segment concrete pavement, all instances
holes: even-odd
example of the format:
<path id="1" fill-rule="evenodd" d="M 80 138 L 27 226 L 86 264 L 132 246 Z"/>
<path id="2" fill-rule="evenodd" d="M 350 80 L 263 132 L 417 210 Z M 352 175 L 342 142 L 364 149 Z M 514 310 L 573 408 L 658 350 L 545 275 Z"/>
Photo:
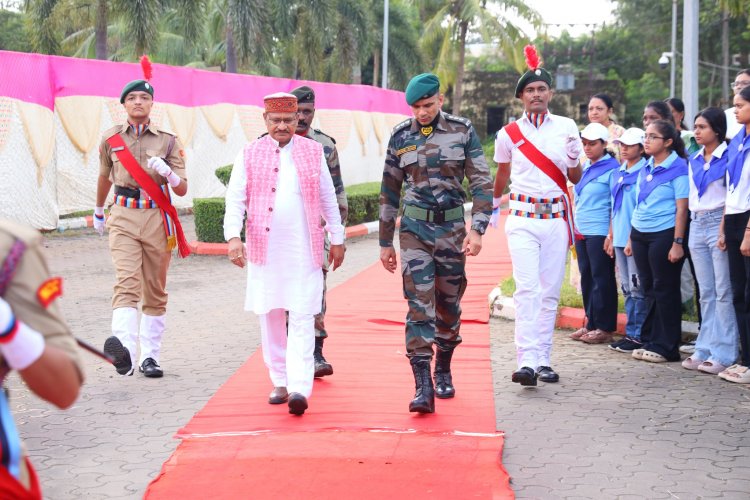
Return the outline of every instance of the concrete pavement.
<path id="1" fill-rule="evenodd" d="M 567 340 L 562 331 L 557 337 L 553 361 L 563 380 L 527 390 L 509 382 L 514 367 L 513 322 L 493 319 L 491 329 L 497 428 L 507 433 L 503 460 L 518 498 L 750 498 L 750 389 L 683 369 L 676 363 L 656 365 L 635 361 L 604 346 L 590 346 Z M 79 401 L 68 411 L 60 411 L 30 395 L 15 374 L 8 383 L 17 423 L 41 479 L 46 499 L 139 498 L 179 442 L 172 437 L 260 344 L 256 318 L 242 311 L 245 274 L 222 257 L 192 256 L 186 260 L 175 259 L 169 276 L 170 306 L 162 362 L 166 376 L 160 380 L 117 376 L 113 368 L 84 353 L 88 377 Z M 106 240 L 84 230 L 49 235 L 46 248 L 53 273 L 65 276 L 64 312 L 75 333 L 99 347 L 109 334 L 111 288 L 115 280 Z M 330 275 L 329 286 L 334 286 L 377 260 L 378 247 L 375 235 L 349 241 L 345 267 Z M 189 239 L 194 238 L 192 217 L 184 217 Z M 331 341 L 347 332 L 331 332 Z M 460 392 L 460 373 L 454 376 Z"/>

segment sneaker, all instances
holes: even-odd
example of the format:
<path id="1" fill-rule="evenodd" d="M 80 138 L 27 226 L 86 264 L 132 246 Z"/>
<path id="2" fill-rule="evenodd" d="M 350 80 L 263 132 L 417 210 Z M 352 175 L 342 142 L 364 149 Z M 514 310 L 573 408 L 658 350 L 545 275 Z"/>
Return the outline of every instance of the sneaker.
<path id="1" fill-rule="evenodd" d="M 617 351 L 624 353 L 631 353 L 637 349 L 642 348 L 642 343 L 635 340 L 629 338 L 625 338 L 620 342 L 618 346 L 613 349 Z"/>
<path id="2" fill-rule="evenodd" d="M 679 347 L 679 352 L 686 354 L 693 354 L 695 351 L 695 341 L 691 341 L 684 344 Z"/>
<path id="3" fill-rule="evenodd" d="M 610 344 L 609 347 L 609 348 L 613 350 L 617 350 L 617 347 L 624 343 L 627 339 L 628 338 L 624 338 Z"/>

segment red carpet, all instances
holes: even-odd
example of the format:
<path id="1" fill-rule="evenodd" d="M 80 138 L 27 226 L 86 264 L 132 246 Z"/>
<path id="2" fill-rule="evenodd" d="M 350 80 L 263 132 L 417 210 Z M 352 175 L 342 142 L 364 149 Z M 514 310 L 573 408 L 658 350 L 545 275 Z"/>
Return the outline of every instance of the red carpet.
<path id="1" fill-rule="evenodd" d="M 413 395 L 413 376 L 404 352 L 404 319 L 406 311 L 399 274 L 389 275 L 378 263 L 329 292 L 326 323 L 331 336 L 326 345 L 326 356 L 335 368 L 335 375 L 316 381 L 307 412 L 301 417 L 290 416 L 285 405 L 267 405 L 271 385 L 259 350 L 224 385 L 176 436 L 183 440 L 146 492 L 146 498 L 361 498 L 405 497 L 416 498 L 514 498 L 500 461 L 504 436 L 496 431 L 492 379 L 490 362 L 487 294 L 511 269 L 502 231 L 489 230 L 480 257 L 468 259 L 469 285 L 463 301 L 462 344 L 454 354 L 453 371 L 457 394 L 453 400 L 436 400 L 436 414 L 422 415 L 408 413 L 408 403 Z"/>

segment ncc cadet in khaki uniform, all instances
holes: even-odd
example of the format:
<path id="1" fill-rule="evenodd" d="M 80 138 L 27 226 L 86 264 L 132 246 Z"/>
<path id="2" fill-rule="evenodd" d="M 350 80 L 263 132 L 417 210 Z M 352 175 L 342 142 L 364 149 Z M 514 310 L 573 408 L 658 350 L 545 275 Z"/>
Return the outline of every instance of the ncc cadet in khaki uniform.
<path id="1" fill-rule="evenodd" d="M 460 301 L 466 287 L 465 264 L 466 255 L 477 255 L 492 212 L 492 180 L 479 140 L 470 120 L 441 112 L 444 97 L 439 92 L 439 79 L 434 75 L 425 73 L 414 77 L 406 87 L 406 99 L 415 116 L 394 127 L 387 150 L 380 196 L 380 230 L 381 262 L 388 272 L 395 272 L 397 262 L 393 241 L 403 182 L 407 183 L 399 236 L 404 295 L 410 307 L 406 319 L 406 347 L 415 378 L 416 394 L 409 407 L 411 412 L 434 413 L 434 397 L 451 398 L 455 394 L 450 367 L 453 351 L 460 342 Z M 463 205 L 466 196 L 462 183 L 465 176 L 469 178 L 469 187 L 473 197 L 471 228 L 467 235 Z M 437 346 L 433 388 L 430 368 L 434 342 Z"/>
<path id="2" fill-rule="evenodd" d="M 160 347 L 165 329 L 167 300 L 166 281 L 172 250 L 179 244 L 181 257 L 190 253 L 183 251 L 184 240 L 174 208 L 170 202 L 170 188 L 177 196 L 183 196 L 187 191 L 183 146 L 173 133 L 159 128 L 151 122 L 149 116 L 153 103 L 154 88 L 147 80 L 135 80 L 125 85 L 120 98 L 128 116 L 127 122 L 106 131 L 100 147 L 100 170 L 98 180 L 94 227 L 100 234 L 104 234 L 104 203 L 114 182 L 115 200 L 106 223 L 109 233 L 109 243 L 116 272 L 116 281 L 112 303 L 112 336 L 107 339 L 103 350 L 115 359 L 115 366 L 119 374 L 132 374 L 139 343 L 140 347 L 139 369 L 147 377 L 161 377 L 163 372 L 159 364 Z M 137 304 L 142 301 L 142 314 L 139 329 Z M 133 172 L 141 179 L 136 181 Z"/>
<path id="3" fill-rule="evenodd" d="M 302 86 L 290 91 L 298 98 L 297 125 L 296 134 L 315 140 L 323 146 L 324 154 L 333 182 L 342 223 L 345 227 L 348 213 L 348 205 L 342 177 L 338 154 L 334 139 L 321 131 L 311 127 L 315 112 L 315 95 L 313 89 L 306 86 Z M 314 355 L 315 369 L 315 378 L 333 374 L 333 368 L 324 357 L 322 352 L 324 339 L 328 337 L 324 322 L 326 310 L 326 297 L 325 278 L 327 274 L 329 242 L 326 232 L 324 262 L 326 266 L 323 270 L 324 276 L 324 283 L 323 300 L 321 313 L 315 316 L 315 330 L 316 334 Z"/>
<path id="4" fill-rule="evenodd" d="M 41 236 L 37 232 L 6 221 L 0 221 L 0 379 L 4 380 L 11 370 L 16 370 L 29 388 L 39 397 L 61 408 L 69 407 L 77 398 L 83 379 L 83 372 L 76 342 L 61 316 L 56 299 L 62 292 L 62 279 L 50 277 L 40 249 Z M 42 499 L 37 478 L 24 450 L 10 412 L 6 392 L 0 390 L 0 499 Z"/>

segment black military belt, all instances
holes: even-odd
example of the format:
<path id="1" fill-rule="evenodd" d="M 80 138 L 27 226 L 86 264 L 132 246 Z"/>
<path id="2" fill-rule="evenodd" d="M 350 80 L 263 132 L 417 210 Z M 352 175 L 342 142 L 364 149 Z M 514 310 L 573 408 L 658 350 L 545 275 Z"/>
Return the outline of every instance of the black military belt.
<path id="1" fill-rule="evenodd" d="M 140 199 L 140 189 L 136 189 L 119 186 L 115 186 L 115 194 L 123 196 L 130 198 Z"/>
<path id="2" fill-rule="evenodd" d="M 417 220 L 438 223 L 442 223 L 462 219 L 464 218 L 464 209 L 463 205 L 445 210 L 430 210 L 410 205 L 406 205 L 404 208 L 404 216 Z"/>

